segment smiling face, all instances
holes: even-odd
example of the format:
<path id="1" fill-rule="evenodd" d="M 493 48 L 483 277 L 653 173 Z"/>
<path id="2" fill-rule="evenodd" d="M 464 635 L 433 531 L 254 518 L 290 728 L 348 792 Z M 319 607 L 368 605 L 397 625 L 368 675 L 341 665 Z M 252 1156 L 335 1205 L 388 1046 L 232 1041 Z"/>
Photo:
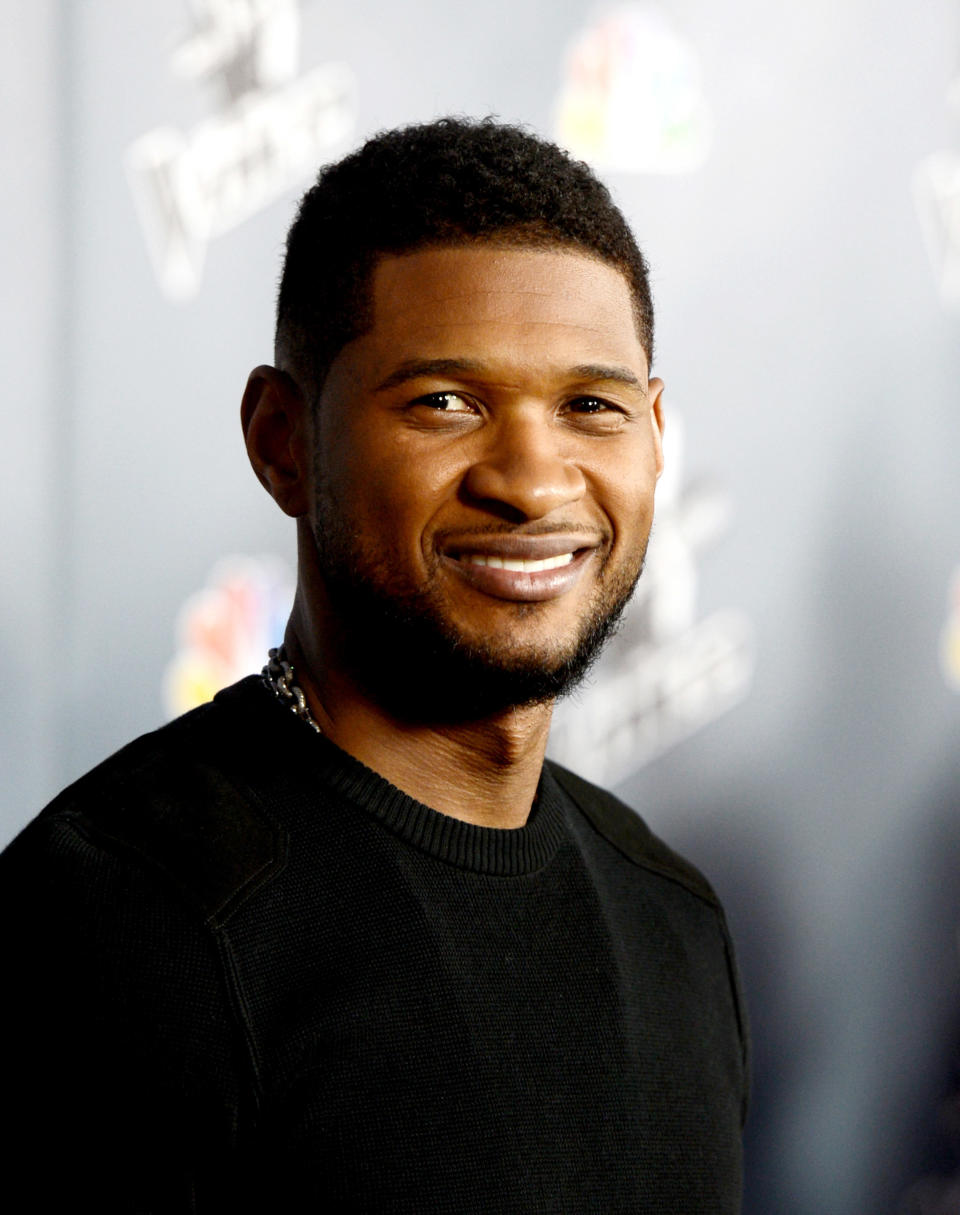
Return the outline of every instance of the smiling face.
<path id="1" fill-rule="evenodd" d="M 316 411 L 313 528 L 321 584 L 338 627 L 330 645 L 373 696 L 420 717 L 432 710 L 449 716 L 457 703 L 465 714 L 550 698 L 585 667 L 624 605 L 640 572 L 652 519 L 654 487 L 661 468 L 660 381 L 649 382 L 626 279 L 610 265 L 570 250 L 473 245 L 431 249 L 381 259 L 373 275 L 373 327 L 341 350 L 331 366 Z"/>

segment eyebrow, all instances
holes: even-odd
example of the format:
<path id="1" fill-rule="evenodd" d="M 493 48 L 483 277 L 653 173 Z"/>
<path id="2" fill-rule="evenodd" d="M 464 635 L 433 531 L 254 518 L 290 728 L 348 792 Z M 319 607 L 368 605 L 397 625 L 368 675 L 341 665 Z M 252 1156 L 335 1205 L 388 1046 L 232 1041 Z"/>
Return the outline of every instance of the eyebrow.
<path id="1" fill-rule="evenodd" d="M 647 392 L 647 386 L 630 368 L 616 365 L 594 364 L 582 364 L 569 369 L 572 377 L 577 379 L 594 382 L 611 381 L 634 387 L 640 388 L 643 392 Z"/>
<path id="2" fill-rule="evenodd" d="M 476 360 L 452 358 L 410 359 L 399 364 L 374 390 L 379 392 L 388 390 L 416 378 L 435 376 L 469 376 L 486 374 L 489 370 L 485 364 Z M 570 379 L 594 383 L 603 382 L 615 382 L 647 392 L 647 386 L 629 367 L 601 364 L 580 364 L 567 369 L 566 374 Z"/>
<path id="3" fill-rule="evenodd" d="M 478 361 L 452 358 L 439 358 L 435 359 L 413 359 L 404 361 L 375 388 L 376 392 L 384 391 L 416 378 L 435 376 L 449 376 L 477 374 L 484 372 L 484 365 Z"/>

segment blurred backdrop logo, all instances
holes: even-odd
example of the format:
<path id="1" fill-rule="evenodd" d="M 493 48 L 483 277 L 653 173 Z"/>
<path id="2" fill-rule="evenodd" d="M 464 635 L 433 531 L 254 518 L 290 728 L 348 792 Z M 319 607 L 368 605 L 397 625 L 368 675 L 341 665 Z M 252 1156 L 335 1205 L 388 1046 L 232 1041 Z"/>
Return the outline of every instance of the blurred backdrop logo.
<path id="1" fill-rule="evenodd" d="M 298 0 L 190 0 L 194 30 L 173 53 L 171 67 L 177 75 L 214 84 L 220 95 L 220 112 L 188 131 L 162 125 L 137 139 L 127 151 L 127 171 L 158 280 L 168 298 L 188 299 L 199 290 L 208 243 L 269 204 L 293 186 L 314 175 L 319 164 L 345 149 L 355 129 L 356 91 L 354 72 L 344 63 L 327 63 L 298 76 L 300 17 Z"/>
<path id="2" fill-rule="evenodd" d="M 180 611 L 176 628 L 176 651 L 165 672 L 163 692 L 165 710 L 171 718 L 210 700 L 216 692 L 244 676 L 261 671 L 269 648 L 280 643 L 293 598 L 293 579 L 286 564 L 279 558 L 230 556 L 215 564 L 204 587 L 187 598 Z"/>
<path id="3" fill-rule="evenodd" d="M 706 482 L 683 484 L 683 421 L 672 412 L 664 435 L 665 471 L 657 488 L 655 521 L 643 574 L 618 633 L 608 645 L 587 682 L 556 710 L 550 738 L 549 755 L 595 782 L 615 785 L 737 704 L 748 691 L 754 668 L 753 628 L 746 614 L 734 609 L 719 610 L 697 619 L 697 556 L 727 530 L 732 510 L 726 493 Z"/>
<path id="4" fill-rule="evenodd" d="M 941 634 L 940 654 L 942 671 L 949 686 L 960 693 L 960 565 L 954 572 L 951 585 L 948 617 Z"/>
<path id="5" fill-rule="evenodd" d="M 684 173 L 698 169 L 707 155 L 711 132 L 711 117 L 702 93 L 698 55 L 692 44 L 682 37 L 658 8 L 630 2 L 600 13 L 569 45 L 565 63 L 565 78 L 556 107 L 555 128 L 557 140 L 576 156 L 604 171 L 647 173 Z"/>
<path id="6" fill-rule="evenodd" d="M 916 168 L 913 181 L 913 193 L 924 241 L 934 271 L 941 300 L 948 308 L 960 307 L 960 154 L 942 149 L 924 158 Z M 956 77 L 948 89 L 947 105 L 960 116 L 960 76 Z"/>

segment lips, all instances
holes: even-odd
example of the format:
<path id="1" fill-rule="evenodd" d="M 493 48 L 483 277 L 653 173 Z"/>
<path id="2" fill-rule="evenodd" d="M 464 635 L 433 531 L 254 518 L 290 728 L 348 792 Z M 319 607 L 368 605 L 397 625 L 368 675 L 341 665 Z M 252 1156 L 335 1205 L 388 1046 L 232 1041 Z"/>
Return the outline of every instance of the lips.
<path id="1" fill-rule="evenodd" d="M 500 534 L 467 537 L 443 545 L 441 560 L 448 569 L 476 589 L 497 598 L 520 602 L 543 601 L 559 597 L 574 587 L 599 549 L 599 540 L 593 536 L 555 533 L 535 536 Z"/>

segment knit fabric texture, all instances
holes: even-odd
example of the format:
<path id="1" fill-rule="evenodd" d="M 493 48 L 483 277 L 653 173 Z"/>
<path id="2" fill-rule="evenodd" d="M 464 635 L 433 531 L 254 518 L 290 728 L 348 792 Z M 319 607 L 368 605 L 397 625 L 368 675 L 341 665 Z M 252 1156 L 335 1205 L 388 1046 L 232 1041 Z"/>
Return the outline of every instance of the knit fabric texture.
<path id="1" fill-rule="evenodd" d="M 20 1182 L 35 1210 L 88 1209 L 106 1212 L 326 1211 L 461 1215 L 472 1212 L 732 1215 L 740 1209 L 740 1136 L 747 1094 L 746 1029 L 723 911 L 706 880 L 653 835 L 635 813 L 608 794 L 547 762 L 529 821 L 516 831 L 479 827 L 423 806 L 304 726 L 253 676 L 218 695 L 214 702 L 129 745 L 60 795 L 0 857 L 6 1100 L 16 1122 L 4 1168 L 9 1193 Z"/>

